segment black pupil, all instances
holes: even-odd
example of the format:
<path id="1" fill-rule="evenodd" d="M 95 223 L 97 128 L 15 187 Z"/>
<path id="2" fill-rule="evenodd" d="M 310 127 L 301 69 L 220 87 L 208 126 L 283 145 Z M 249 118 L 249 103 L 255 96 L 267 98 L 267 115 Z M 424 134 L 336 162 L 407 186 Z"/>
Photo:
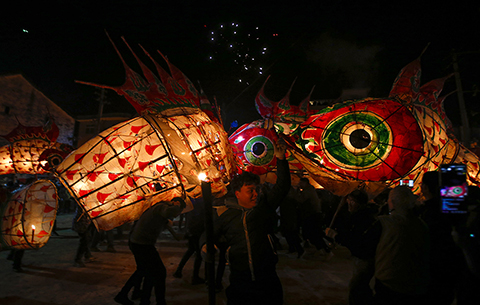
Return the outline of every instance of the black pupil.
<path id="1" fill-rule="evenodd" d="M 362 129 L 357 129 L 350 134 L 350 144 L 356 148 L 361 149 L 366 147 L 370 144 L 371 140 L 369 133 Z"/>
<path id="2" fill-rule="evenodd" d="M 261 156 L 265 151 L 265 145 L 262 143 L 255 143 L 253 146 L 252 150 L 253 154 L 257 156 Z"/>

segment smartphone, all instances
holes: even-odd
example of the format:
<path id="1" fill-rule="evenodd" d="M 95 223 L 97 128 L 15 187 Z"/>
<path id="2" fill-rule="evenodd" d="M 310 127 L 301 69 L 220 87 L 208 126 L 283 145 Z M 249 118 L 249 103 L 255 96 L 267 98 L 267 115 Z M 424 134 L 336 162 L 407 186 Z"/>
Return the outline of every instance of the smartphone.
<path id="1" fill-rule="evenodd" d="M 399 183 L 400 186 L 406 185 L 407 186 L 410 188 L 413 188 L 414 186 L 414 180 L 410 179 L 403 179 L 405 180 L 400 180 Z"/>
<path id="2" fill-rule="evenodd" d="M 468 212 L 468 205 L 467 200 L 468 192 L 466 164 L 449 164 L 447 165 L 441 165 L 439 178 L 440 184 L 441 212 L 447 214 L 463 214 Z"/>

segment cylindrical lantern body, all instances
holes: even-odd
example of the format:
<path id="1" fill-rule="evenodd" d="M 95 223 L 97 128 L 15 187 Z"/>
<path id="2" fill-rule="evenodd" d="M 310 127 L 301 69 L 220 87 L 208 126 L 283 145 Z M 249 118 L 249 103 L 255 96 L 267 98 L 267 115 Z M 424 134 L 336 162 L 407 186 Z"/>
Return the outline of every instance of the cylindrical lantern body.
<path id="1" fill-rule="evenodd" d="M 0 240 L 0 249 L 38 249 L 45 245 L 50 237 L 56 216 L 58 204 L 56 187 L 51 181 L 45 180 L 38 180 L 33 183 L 15 191 L 7 202 L 3 203 L 0 212 L 1 217 L 0 222 L 1 233 Z"/>
<path id="2" fill-rule="evenodd" d="M 174 108 L 156 115 L 144 115 L 116 125 L 104 131 L 68 156 L 57 169 L 57 176 L 91 218 L 98 229 L 108 230 L 139 218 L 144 211 L 157 202 L 170 200 L 178 196 L 186 198 L 186 194 L 192 197 L 198 197 L 201 191 L 198 173 L 202 171 L 208 172 L 208 177 L 213 180 L 212 191 L 220 195 L 226 193 L 225 180 L 232 176 L 234 171 L 233 156 L 229 147 L 226 133 L 221 126 L 211 121 L 206 114 L 198 109 L 188 108 Z"/>

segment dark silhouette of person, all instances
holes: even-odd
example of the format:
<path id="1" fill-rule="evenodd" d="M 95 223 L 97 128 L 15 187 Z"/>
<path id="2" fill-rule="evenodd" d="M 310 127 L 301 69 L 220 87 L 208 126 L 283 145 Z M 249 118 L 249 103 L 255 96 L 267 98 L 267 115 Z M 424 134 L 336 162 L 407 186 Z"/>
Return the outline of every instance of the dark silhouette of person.
<path id="1" fill-rule="evenodd" d="M 327 230 L 327 235 L 334 238 L 336 242 L 348 248 L 352 254 L 353 272 L 352 276 L 349 282 L 349 305 L 368 304 L 372 304 L 373 300 L 373 291 L 370 287 L 370 282 L 374 275 L 375 267 L 375 252 L 380 237 L 381 229 L 380 223 L 375 219 L 378 212 L 378 206 L 368 203 L 368 197 L 367 193 L 361 190 L 355 190 L 345 197 L 348 207 L 349 214 L 346 218 L 336 230 L 331 229 Z"/>
<path id="2" fill-rule="evenodd" d="M 468 190 L 469 204 L 468 214 L 466 216 L 456 227 L 457 231 L 457 245 L 461 248 L 464 259 L 456 297 L 456 304 L 461 305 L 475 305 L 480 297 L 480 290 L 477 288 L 480 287 L 480 242 L 479 238 L 480 234 L 480 188 L 470 185 Z"/>
<path id="3" fill-rule="evenodd" d="M 430 280 L 429 267 L 429 255 L 430 247 L 428 226 L 413 211 L 416 199 L 409 187 L 405 186 L 398 186 L 390 191 L 387 203 L 391 214 L 378 217 L 381 227 L 381 236 L 376 250 L 375 259 L 375 293 L 374 298 L 375 304 L 384 305 L 410 304 L 415 305 L 425 304 L 425 299 Z"/>
<path id="4" fill-rule="evenodd" d="M 428 172 L 424 174 L 422 181 L 421 189 L 424 200 L 423 205 L 419 208 L 420 216 L 425 222 L 429 228 L 431 250 L 430 253 L 430 270 L 431 280 L 428 292 L 427 299 L 430 304 L 447 305 L 452 304 L 455 298 L 458 283 L 460 275 L 462 256 L 461 249 L 456 245 L 452 235 L 453 228 L 452 224 L 451 215 L 441 213 L 441 208 L 440 189 L 438 172 Z"/>
<path id="5" fill-rule="evenodd" d="M 182 272 L 185 265 L 192 255 L 195 254 L 194 266 L 192 276 L 192 285 L 202 284 L 205 283 L 205 279 L 200 277 L 199 274 L 203 259 L 202 258 L 200 246 L 200 238 L 205 229 L 205 224 L 204 215 L 205 211 L 204 207 L 203 198 L 196 199 L 191 199 L 194 209 L 186 214 L 186 237 L 188 241 L 188 247 L 174 273 L 173 276 L 177 278 L 182 278 L 183 274 Z"/>
<path id="6" fill-rule="evenodd" d="M 296 190 L 292 187 L 291 187 L 285 199 L 281 202 L 280 207 L 280 229 L 283 236 L 284 236 L 288 246 L 288 253 L 297 253 L 297 257 L 301 258 L 305 251 L 301 244 L 300 231 L 298 221 L 298 202 L 296 198 Z"/>
<path id="7" fill-rule="evenodd" d="M 7 257 L 7 259 L 13 261 L 13 268 L 15 272 L 22 272 L 24 271 L 22 267 L 22 261 L 24 254 L 25 250 L 23 249 L 12 249 Z"/>
<path id="8" fill-rule="evenodd" d="M 100 252 L 98 245 L 101 241 L 105 240 L 107 241 L 107 245 L 106 252 L 115 253 L 117 252 L 114 245 L 114 234 L 113 230 L 106 231 L 102 230 L 98 231 L 95 231 L 94 235 L 93 236 L 90 250 L 93 252 Z"/>
<path id="9" fill-rule="evenodd" d="M 165 291 L 166 269 L 155 246 L 158 237 L 165 228 L 169 220 L 177 217 L 186 206 L 185 202 L 182 198 L 176 197 L 171 201 L 158 203 L 145 211 L 135 223 L 130 231 L 129 242 L 129 247 L 133 254 L 136 262 L 137 269 L 127 281 L 119 293 L 115 296 L 114 300 L 118 303 L 126 305 L 133 305 L 134 303 L 128 298 L 128 294 L 132 287 L 136 286 L 143 280 L 143 287 L 140 300 L 140 304 L 150 304 L 151 289 L 155 289 L 156 303 L 162 305 L 166 304 L 165 297 Z"/>
<path id="10" fill-rule="evenodd" d="M 322 227 L 323 219 L 321 201 L 314 186 L 310 184 L 309 179 L 304 177 L 300 179 L 299 185 L 299 192 L 296 194 L 299 202 L 302 233 L 303 238 L 313 245 L 314 245 L 319 253 L 333 255 L 330 248 L 324 240 L 325 235 Z M 323 250 L 326 253 L 322 253 Z"/>
<path id="11" fill-rule="evenodd" d="M 77 205 L 76 212 L 73 220 L 72 227 L 73 230 L 76 231 L 79 236 L 79 246 L 78 246 L 74 261 L 76 267 L 85 267 L 85 262 L 89 262 L 95 259 L 94 258 L 90 251 L 91 241 L 94 233 L 96 229 L 94 225 L 85 211 L 81 207 Z"/>
<path id="12" fill-rule="evenodd" d="M 216 266 L 215 283 L 215 290 L 217 293 L 222 291 L 224 289 L 223 282 L 223 278 L 225 271 L 227 263 L 227 253 L 228 245 L 226 244 L 226 240 L 224 236 L 220 236 L 215 242 L 215 247 L 218 248 L 219 253 L 218 256 L 218 261 Z M 227 186 L 228 192 L 225 196 L 215 199 L 213 203 L 214 213 L 215 215 L 219 215 L 223 213 L 227 209 L 225 205 L 225 198 L 232 195 L 230 185 Z M 205 232 L 201 238 L 200 245 L 205 241 Z M 202 256 L 206 254 L 205 252 L 202 252 Z"/>

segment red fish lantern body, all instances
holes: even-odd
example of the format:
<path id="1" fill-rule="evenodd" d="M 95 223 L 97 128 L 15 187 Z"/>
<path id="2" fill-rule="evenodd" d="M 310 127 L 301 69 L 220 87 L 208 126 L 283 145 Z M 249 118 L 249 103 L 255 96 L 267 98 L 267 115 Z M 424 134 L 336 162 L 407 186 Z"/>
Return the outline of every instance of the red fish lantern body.
<path id="1" fill-rule="evenodd" d="M 274 144 L 278 140 L 278 136 L 273 128 L 264 128 L 272 122 L 260 120 L 239 127 L 228 139 L 232 148 L 234 154 L 237 159 L 236 164 L 239 172 L 246 171 L 259 175 L 262 181 L 273 183 L 276 181 L 276 159 L 274 156 Z M 286 156 L 289 163 L 290 171 L 293 174 L 301 175 L 305 170 L 303 165 L 296 159 L 291 151 L 287 151 Z M 316 182 L 312 181 L 313 185 L 318 185 Z"/>
<path id="2" fill-rule="evenodd" d="M 257 121 L 250 124 L 243 125 L 234 132 L 229 138 L 230 144 L 232 145 L 234 153 L 238 160 L 241 169 L 259 175 L 265 174 L 276 167 L 276 159 L 274 156 L 274 144 L 278 138 L 274 130 L 264 128 L 264 125 L 262 121 Z"/>
<path id="3" fill-rule="evenodd" d="M 480 162 L 477 156 L 460 144 L 450 132 L 450 126 L 443 109 L 443 98 L 439 96 L 446 78 L 437 79 L 420 87 L 420 64 L 418 59 L 402 69 L 396 80 L 388 98 L 383 99 L 367 98 L 362 100 L 346 101 L 315 112 L 305 108 L 301 111 L 288 105 L 288 96 L 279 102 L 273 102 L 264 97 L 263 87 L 256 100 L 258 110 L 265 119 L 274 120 L 276 129 L 289 143 L 291 153 L 296 160 L 301 163 L 311 178 L 327 189 L 338 195 L 346 195 L 354 189 L 361 187 L 374 196 L 387 187 L 398 185 L 402 179 L 410 179 L 414 181 L 413 191 L 419 193 L 422 176 L 426 171 L 436 171 L 441 164 L 454 163 L 462 163 L 467 164 L 469 184 L 479 185 Z"/>

